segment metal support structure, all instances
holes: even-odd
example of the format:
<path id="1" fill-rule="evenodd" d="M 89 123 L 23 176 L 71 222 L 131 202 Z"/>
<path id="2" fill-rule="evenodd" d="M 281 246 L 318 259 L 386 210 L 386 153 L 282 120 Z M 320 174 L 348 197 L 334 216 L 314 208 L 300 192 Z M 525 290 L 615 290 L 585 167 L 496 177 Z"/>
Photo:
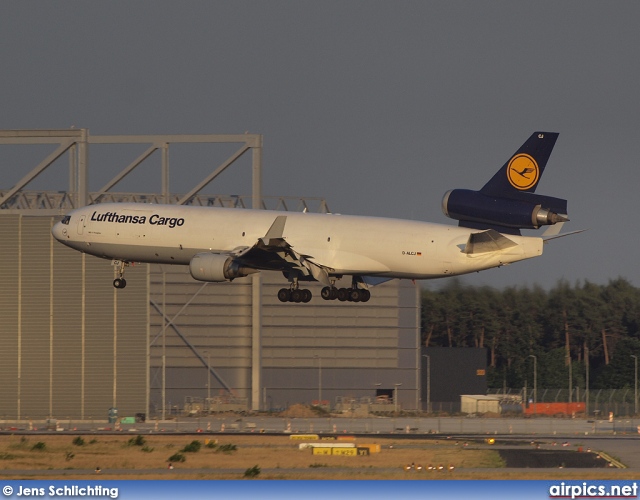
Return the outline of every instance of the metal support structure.
<path id="1" fill-rule="evenodd" d="M 112 402 L 112 408 L 117 408 L 117 374 L 118 330 L 118 297 L 116 288 L 112 288 L 113 304 L 113 325 L 112 329 L 113 333 L 113 361 Z M 114 271 L 115 273 L 115 266 Z"/>
<path id="2" fill-rule="evenodd" d="M 172 143 L 186 144 L 191 143 L 242 143 L 243 145 L 236 154 L 227 159 L 220 167 L 197 185 L 179 200 L 177 204 L 186 204 L 223 171 L 236 161 L 245 152 L 252 148 L 261 149 L 262 141 L 262 136 L 257 134 L 220 135 L 212 134 L 210 135 L 142 135 L 91 136 L 88 141 L 91 144 L 149 144 L 153 145 L 143 155 L 150 156 L 153 151 L 149 152 L 153 148 L 162 150 L 162 164 L 161 168 L 162 194 L 165 199 L 165 203 L 169 203 L 169 148 Z M 134 169 L 141 163 L 136 160 L 116 177 L 118 182 Z"/>
<path id="3" fill-rule="evenodd" d="M 68 177 L 69 181 L 68 186 L 68 193 L 77 193 L 77 184 L 78 146 L 79 145 L 75 144 L 69 149 L 69 173 Z"/>
<path id="4" fill-rule="evenodd" d="M 415 407 L 417 410 L 421 409 L 422 392 L 421 375 L 421 359 L 422 347 L 421 332 L 422 312 L 421 307 L 417 307 L 415 313 L 415 323 L 416 327 L 415 336 L 415 385 L 416 389 L 415 392 L 416 396 Z M 415 298 L 417 304 L 421 304 L 422 290 L 420 286 L 414 286 Z"/>
<path id="5" fill-rule="evenodd" d="M 169 144 L 170 143 L 166 142 L 161 145 L 162 150 L 162 154 L 161 171 L 162 181 L 161 185 L 162 195 L 164 203 L 168 204 L 170 199 L 169 170 Z"/>
<path id="6" fill-rule="evenodd" d="M 534 414 L 536 413 L 537 409 L 537 357 L 534 355 L 527 356 L 533 358 L 534 362 L 534 391 L 533 389 L 534 395 Z"/>
<path id="7" fill-rule="evenodd" d="M 322 407 L 322 358 L 318 355 L 313 356 L 318 360 L 318 405 Z"/>
<path id="8" fill-rule="evenodd" d="M 162 328 L 161 332 L 162 338 L 162 384 L 161 388 L 162 400 L 162 420 L 166 420 L 166 330 L 168 325 L 166 316 L 162 315 Z M 166 311 L 166 273 L 163 268 L 162 293 L 162 310 Z M 149 296 L 149 301 L 151 300 Z"/>
<path id="9" fill-rule="evenodd" d="M 101 188 L 94 196 L 94 202 L 99 202 L 103 195 L 123 179 L 144 161 L 152 155 L 159 147 L 158 145 L 153 145 L 144 152 L 122 171 Z M 163 181 L 164 177 L 164 155 L 163 157 Z M 165 193 L 163 189 L 163 196 Z"/>
<path id="10" fill-rule="evenodd" d="M 251 327 L 252 334 L 251 349 L 251 408 L 254 412 L 260 410 L 261 376 L 262 361 L 261 354 L 262 312 L 262 306 L 261 277 L 260 273 L 254 273 L 251 278 L 251 294 L 252 298 L 251 303 L 252 316 Z"/>
<path id="11" fill-rule="evenodd" d="M 634 358 L 634 415 L 638 415 L 638 357 L 635 355 L 631 355 L 632 358 Z"/>
<path id="12" fill-rule="evenodd" d="M 74 208 L 100 202 L 141 201 L 152 203 L 195 204 L 202 206 L 249 206 L 248 200 L 239 196 L 226 198 L 200 194 L 202 190 L 251 149 L 252 186 L 251 205 L 253 209 L 274 209 L 262 195 L 262 134 L 212 135 L 135 135 L 91 136 L 88 129 L 73 129 L 61 130 L 10 130 L 0 131 L 0 144 L 51 145 L 51 152 L 11 188 L 0 190 L 0 213 L 31 213 L 39 215 L 61 215 Z M 210 174 L 184 195 L 180 196 L 170 193 L 170 175 L 169 153 L 172 144 L 186 144 L 191 143 L 238 143 L 239 148 Z M 128 165 L 95 192 L 89 191 L 89 150 L 93 144 L 104 145 L 142 145 L 140 150 Z M 259 273 L 252 275 L 251 362 L 251 410 L 259 410 L 262 389 L 262 278 Z M 114 193 L 114 188 L 138 167 L 154 156 L 156 149 L 161 151 L 161 194 Z M 48 168 L 55 165 L 68 151 L 68 191 L 27 191 L 28 185 Z M 166 316 L 165 303 L 161 308 L 150 299 L 149 304 L 158 311 L 163 319 L 163 332 L 148 343 L 148 349 L 161 337 L 163 346 L 163 408 L 164 412 L 165 367 L 164 336 L 167 327 L 171 327 L 182 340 L 188 343 L 171 319 Z M 276 199 L 279 210 L 299 209 L 301 203 L 306 210 L 310 198 L 293 198 L 298 206 L 294 207 L 292 202 L 281 197 Z M 321 199 L 318 211 L 329 212 L 325 201 Z M 208 364 L 196 351 L 194 346 L 189 345 L 201 362 Z M 214 368 L 208 366 L 208 371 L 217 378 Z M 232 389 L 221 382 L 231 394 Z M 419 374 L 416 372 L 417 383 L 419 388 Z M 415 398 L 419 404 L 419 391 Z M 85 300 L 84 289 L 81 300 Z M 117 353 L 114 346 L 114 360 Z M 84 398 L 84 379 L 82 394 Z"/>
<path id="13" fill-rule="evenodd" d="M 86 382 L 86 332 L 86 311 L 87 307 L 86 298 L 87 276 L 86 263 L 86 255 L 84 252 L 81 256 L 81 274 L 82 278 L 81 307 L 81 413 L 81 417 L 85 419 Z"/>
<path id="14" fill-rule="evenodd" d="M 584 352 L 585 360 L 585 373 L 586 377 L 585 384 L 585 415 L 589 416 L 589 396 L 590 396 L 589 392 L 590 382 L 589 377 L 590 377 L 589 354 L 589 349 L 585 345 L 585 354 Z"/>
<path id="15" fill-rule="evenodd" d="M 568 402 L 572 404 L 572 394 L 573 390 L 572 381 L 572 367 L 571 358 L 568 354 L 567 359 L 568 371 L 569 385 L 568 391 L 569 389 Z"/>
<path id="16" fill-rule="evenodd" d="M 171 203 L 169 156 L 170 145 L 174 143 L 238 143 L 242 144 L 239 150 L 229 158 L 211 174 L 178 200 L 178 204 L 190 203 L 200 191 L 251 148 L 253 153 L 252 166 L 252 208 L 263 209 L 261 182 L 262 178 L 262 136 L 257 134 L 215 135 L 138 135 L 90 136 L 88 129 L 68 129 L 66 130 L 10 130 L 0 131 L 0 144 L 57 144 L 57 148 L 47 156 L 32 170 L 7 191 L 0 193 L 0 207 L 6 208 L 8 203 L 30 183 L 69 150 L 69 196 L 73 201 L 73 208 L 101 201 L 116 185 L 143 163 L 157 150 L 161 149 L 161 203 Z M 90 198 L 88 185 L 88 158 L 90 144 L 150 144 L 142 153 L 94 194 L 93 199 Z M 262 322 L 261 299 L 261 281 L 258 273 L 252 279 L 252 409 L 259 409 L 259 398 L 261 382 L 261 326 Z M 169 323 L 179 335 L 175 325 Z"/>
<path id="17" fill-rule="evenodd" d="M 179 200 L 178 204 L 186 204 L 190 202 L 195 195 L 199 192 L 223 172 L 235 161 L 241 157 L 250 148 L 245 144 L 233 155 L 229 158 L 212 173 Z"/>
<path id="18" fill-rule="evenodd" d="M 150 404 L 150 393 L 149 389 L 151 380 L 150 367 L 150 357 L 151 351 L 149 341 L 151 331 L 150 326 L 151 312 L 149 306 L 146 309 L 146 330 L 145 335 L 147 340 L 146 345 L 145 359 L 146 365 L 146 380 L 145 384 L 146 390 L 145 406 L 147 414 L 149 412 Z M 146 299 L 145 304 L 150 302 L 151 279 L 150 266 L 146 265 Z"/>
<path id="19" fill-rule="evenodd" d="M 394 386 L 394 412 L 397 413 L 398 411 L 398 387 L 402 385 L 402 383 L 395 383 Z"/>
<path id="20" fill-rule="evenodd" d="M 151 304 L 167 323 L 167 326 L 170 326 L 186 345 L 200 361 L 203 365 L 207 366 L 207 362 L 196 348 L 182 333 L 173 322 L 173 321 L 166 317 L 166 316 L 160 307 L 155 301 L 151 300 Z M 213 368 L 209 366 L 209 371 L 230 395 L 235 395 L 232 389 Z"/>
<path id="21" fill-rule="evenodd" d="M 78 164 L 77 173 L 78 171 L 76 207 L 79 207 L 89 205 L 88 172 L 88 129 L 81 129 L 81 139 L 79 143 Z"/>
<path id="22" fill-rule="evenodd" d="M 426 390 L 427 389 L 426 401 L 427 405 L 426 406 L 427 413 L 430 413 L 431 401 L 431 396 L 430 392 L 431 388 L 430 363 L 430 356 L 428 355 L 421 355 L 427 360 L 426 364 L 427 378 L 426 382 L 427 384 Z"/>
<path id="23" fill-rule="evenodd" d="M 251 355 L 252 359 L 251 368 L 251 409 L 255 411 L 260 410 L 260 398 L 262 383 L 262 307 L 261 278 L 260 273 L 254 273 L 252 277 L 252 332 Z M 262 209 L 262 137 L 257 135 L 256 139 L 252 145 L 253 149 L 252 166 L 252 209 Z"/>
<path id="24" fill-rule="evenodd" d="M 59 147 L 50 154 L 43 160 L 30 172 L 21 179 L 6 193 L 0 199 L 0 206 L 6 202 L 29 183 L 39 175 L 48 167 L 72 147 L 76 143 L 72 140 L 62 141 Z"/>
<path id="25" fill-rule="evenodd" d="M 6 204 L 17 194 L 23 191 L 25 187 L 69 150 L 69 195 L 75 195 L 74 208 L 97 202 L 117 184 L 148 158 L 159 148 L 162 152 L 161 179 L 163 203 L 170 203 L 169 176 L 169 149 L 171 143 L 242 143 L 242 147 L 216 170 L 179 200 L 178 204 L 185 204 L 194 198 L 200 191 L 248 150 L 254 149 L 253 173 L 254 185 L 253 193 L 254 201 L 254 208 L 261 208 L 261 201 L 255 203 L 255 199 L 261 197 L 261 189 L 255 187 L 261 178 L 261 158 L 262 136 L 257 134 L 217 135 L 140 135 L 90 136 L 88 129 L 53 129 L 49 130 L 8 130 L 0 131 L 0 144 L 23 144 L 27 145 L 44 144 L 58 144 L 57 148 L 11 188 L 0 195 L 0 207 Z M 89 198 L 88 181 L 88 152 L 90 144 L 151 144 L 146 150 L 95 194 L 93 200 Z"/>
<path id="26" fill-rule="evenodd" d="M 207 354 L 207 413 L 210 413 L 210 410 L 209 406 L 211 398 L 211 368 L 210 357 L 210 353 L 208 350 L 204 352 Z"/>

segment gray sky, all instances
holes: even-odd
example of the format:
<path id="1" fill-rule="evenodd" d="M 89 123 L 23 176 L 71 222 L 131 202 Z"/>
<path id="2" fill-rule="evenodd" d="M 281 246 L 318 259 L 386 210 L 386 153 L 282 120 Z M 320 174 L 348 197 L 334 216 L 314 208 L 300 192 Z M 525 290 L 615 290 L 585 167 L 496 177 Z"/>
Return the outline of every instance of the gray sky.
<path id="1" fill-rule="evenodd" d="M 553 286 L 559 279 L 602 283 L 621 275 L 640 287 L 640 268 L 636 263 L 638 198 L 640 143 L 639 92 L 640 2 L 632 1 L 273 1 L 73 1 L 39 2 L 23 0 L 0 5 L 0 100 L 0 129 L 88 128 L 93 135 L 114 134 L 263 133 L 264 195 L 324 196 L 334 212 L 406 218 L 454 224 L 441 213 L 441 196 L 450 188 L 479 189 L 532 132 L 539 130 L 561 133 L 537 193 L 569 199 L 570 222 L 564 230 L 590 229 L 586 232 L 549 243 L 542 258 L 463 278 L 469 284 Z M 171 191 L 186 193 L 238 146 L 172 155 Z M 0 146 L 1 188 L 9 188 L 47 154 L 38 151 L 33 161 Z M 98 188 L 142 152 L 145 147 L 129 152 L 120 163 L 107 161 L 102 165 L 92 151 L 90 189 Z M 207 192 L 241 194 L 250 193 L 249 167 L 224 174 Z M 117 188 L 129 191 L 159 191 L 159 174 L 142 170 Z M 31 187 L 65 189 L 66 169 L 37 180 Z"/>

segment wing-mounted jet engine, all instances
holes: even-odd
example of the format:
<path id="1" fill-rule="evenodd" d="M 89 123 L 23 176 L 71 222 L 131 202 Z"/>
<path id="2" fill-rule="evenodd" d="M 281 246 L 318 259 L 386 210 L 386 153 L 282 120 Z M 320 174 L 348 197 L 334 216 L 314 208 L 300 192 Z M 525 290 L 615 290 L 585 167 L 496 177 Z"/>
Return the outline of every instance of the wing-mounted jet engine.
<path id="1" fill-rule="evenodd" d="M 208 253 L 197 253 L 192 259 L 189 265 L 190 274 L 196 280 L 208 282 L 219 282 L 232 281 L 236 278 L 244 277 L 252 273 L 259 272 L 255 269 L 245 267 L 231 256 L 223 254 Z"/>

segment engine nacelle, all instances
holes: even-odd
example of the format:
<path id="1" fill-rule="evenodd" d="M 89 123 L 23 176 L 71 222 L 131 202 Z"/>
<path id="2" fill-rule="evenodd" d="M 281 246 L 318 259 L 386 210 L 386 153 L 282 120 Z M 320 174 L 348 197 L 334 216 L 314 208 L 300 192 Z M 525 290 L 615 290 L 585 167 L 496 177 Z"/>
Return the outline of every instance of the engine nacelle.
<path id="1" fill-rule="evenodd" d="M 447 192 L 443 199 L 442 208 L 445 215 L 455 220 L 521 229 L 536 229 L 543 225 L 551 225 L 569 220 L 556 211 L 561 210 L 566 211 L 566 200 L 532 194 L 522 194 L 519 199 L 501 198 L 485 195 L 478 191 L 455 189 Z"/>
<path id="2" fill-rule="evenodd" d="M 257 270 L 245 267 L 236 262 L 233 257 L 227 255 L 210 253 L 199 253 L 194 256 L 189 265 L 190 274 L 196 280 L 208 282 L 220 282 L 231 281 L 236 278 L 243 277 Z"/>

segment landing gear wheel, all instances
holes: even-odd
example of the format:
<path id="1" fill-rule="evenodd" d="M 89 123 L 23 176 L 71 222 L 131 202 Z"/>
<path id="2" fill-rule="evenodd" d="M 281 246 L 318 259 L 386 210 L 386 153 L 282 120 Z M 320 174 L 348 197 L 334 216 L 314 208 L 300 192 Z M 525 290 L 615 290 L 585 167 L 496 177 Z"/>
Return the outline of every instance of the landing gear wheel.
<path id="1" fill-rule="evenodd" d="M 302 302 L 304 295 L 304 290 L 296 289 L 295 289 L 291 291 L 291 301 L 297 303 L 298 303 Z"/>
<path id="2" fill-rule="evenodd" d="M 359 289 L 355 288 L 353 289 L 349 289 L 349 293 L 348 300 L 353 302 L 357 302 L 361 301 L 361 292 Z"/>
<path id="3" fill-rule="evenodd" d="M 337 296 L 338 300 L 343 301 L 341 302 L 347 301 L 349 297 L 349 293 L 347 289 L 345 288 L 340 288 L 337 292 Z"/>
<path id="4" fill-rule="evenodd" d="M 113 282 L 113 286 L 116 288 L 121 289 L 126 287 L 126 280 L 123 278 L 115 278 Z"/>
<path id="5" fill-rule="evenodd" d="M 291 292 L 289 289 L 283 288 L 279 290 L 277 295 L 278 299 L 282 302 L 289 302 L 291 299 Z"/>
<path id="6" fill-rule="evenodd" d="M 371 298 L 371 294 L 369 290 L 365 289 L 361 289 L 360 292 L 361 295 L 360 300 L 362 302 L 367 302 Z"/>
<path id="7" fill-rule="evenodd" d="M 322 289 L 321 294 L 321 295 L 324 300 L 336 300 L 338 297 L 338 289 L 332 286 L 331 287 L 327 286 Z"/>
<path id="8" fill-rule="evenodd" d="M 301 291 L 303 292 L 303 295 L 302 302 L 304 303 L 308 303 L 312 298 L 312 293 L 310 290 L 306 289 Z"/>

